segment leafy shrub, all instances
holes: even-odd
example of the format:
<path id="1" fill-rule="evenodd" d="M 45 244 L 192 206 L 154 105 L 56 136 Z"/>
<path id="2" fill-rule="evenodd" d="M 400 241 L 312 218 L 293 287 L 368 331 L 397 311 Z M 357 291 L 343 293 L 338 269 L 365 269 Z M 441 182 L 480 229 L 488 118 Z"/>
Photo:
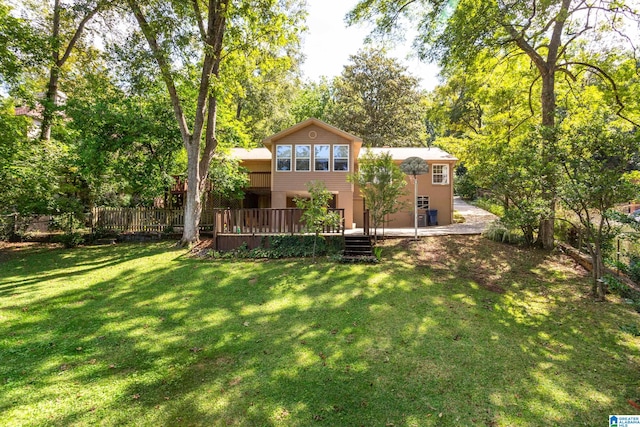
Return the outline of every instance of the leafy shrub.
<path id="1" fill-rule="evenodd" d="M 478 207 L 487 211 L 495 215 L 500 217 L 504 216 L 505 212 L 503 205 L 499 203 L 492 199 L 486 198 L 479 198 L 472 203 Z"/>
<path id="2" fill-rule="evenodd" d="M 78 246 L 84 242 L 84 238 L 82 234 L 78 232 L 73 232 L 69 233 L 65 233 L 57 237 L 55 241 L 63 244 L 65 248 L 74 248 Z"/>
<path id="3" fill-rule="evenodd" d="M 460 196 L 464 200 L 475 200 L 477 196 L 478 187 L 472 177 L 466 174 L 456 177 L 454 184 L 454 190 L 455 194 Z"/>
<path id="4" fill-rule="evenodd" d="M 276 236 L 264 236 L 259 247 L 249 250 L 246 243 L 234 250 L 225 252 L 215 251 L 210 252 L 209 255 L 215 258 L 227 259 L 232 258 L 251 258 L 256 259 L 265 258 L 274 259 L 311 257 L 313 254 L 313 249 L 315 236 L 311 235 L 276 235 Z M 340 253 L 343 249 L 344 243 L 341 237 L 329 237 L 319 236 L 316 245 L 316 255 L 330 255 Z"/>
<path id="5" fill-rule="evenodd" d="M 640 285 L 640 258 L 636 255 L 631 255 L 630 260 L 627 271 L 628 271 L 629 276 L 635 283 L 639 283 Z"/>
<path id="6" fill-rule="evenodd" d="M 373 248 L 373 253 L 378 262 L 379 261 L 381 260 L 383 248 L 378 246 L 374 247 Z"/>
<path id="7" fill-rule="evenodd" d="M 610 275 L 606 275 L 601 279 L 605 284 L 607 289 L 611 292 L 613 292 L 625 298 L 630 298 L 632 295 L 631 288 L 627 285 L 615 277 Z"/>
<path id="8" fill-rule="evenodd" d="M 628 325 L 624 325 L 620 326 L 620 330 L 631 335 L 636 337 L 640 336 L 640 328 L 635 324 L 626 324 Z"/>
<path id="9" fill-rule="evenodd" d="M 483 233 L 483 236 L 489 239 L 494 241 L 503 243 L 516 244 L 521 242 L 522 240 L 517 231 L 512 230 L 508 228 L 505 224 L 498 220 L 491 223 Z"/>
<path id="10" fill-rule="evenodd" d="M 31 216 L 12 215 L 0 215 L 0 241 L 9 241 L 16 242 L 26 240 L 28 237 L 27 229 L 31 218 Z"/>

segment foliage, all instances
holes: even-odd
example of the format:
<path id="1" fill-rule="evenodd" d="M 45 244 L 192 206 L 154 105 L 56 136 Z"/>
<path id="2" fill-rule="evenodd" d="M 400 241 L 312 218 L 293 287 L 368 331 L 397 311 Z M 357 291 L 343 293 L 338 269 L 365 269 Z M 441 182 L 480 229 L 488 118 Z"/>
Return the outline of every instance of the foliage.
<path id="1" fill-rule="evenodd" d="M 343 249 L 343 240 L 341 237 L 329 236 L 319 236 L 319 237 L 307 235 L 275 235 L 273 236 L 264 236 L 260 246 L 253 249 L 248 249 L 246 243 L 233 251 L 215 251 L 210 254 L 213 258 L 224 259 L 263 259 L 301 258 L 339 254 Z"/>
<path id="2" fill-rule="evenodd" d="M 329 121 L 339 128 L 362 138 L 365 146 L 373 147 L 392 146 L 414 146 L 423 144 L 426 140 L 424 121 L 425 110 L 417 79 L 407 73 L 407 69 L 396 60 L 388 57 L 384 51 L 366 50 L 350 57 L 352 64 L 346 65 L 340 77 L 335 80 L 333 85 L 334 107 Z"/>
<path id="3" fill-rule="evenodd" d="M 357 173 L 349 174 L 348 179 L 352 182 L 357 184 L 364 199 L 366 207 L 370 212 L 371 221 L 375 231 L 373 235 L 377 235 L 377 229 L 383 225 L 386 216 L 394 213 L 402 208 L 402 203 L 398 201 L 402 195 L 406 194 L 406 186 L 405 175 L 388 152 L 383 152 L 376 155 L 369 149 L 359 158 L 359 169 Z"/>
<path id="4" fill-rule="evenodd" d="M 209 178 L 212 184 L 212 189 L 214 194 L 219 197 L 227 199 L 242 199 L 244 196 L 244 189 L 249 185 L 249 179 L 248 170 L 240 165 L 240 160 L 220 150 L 212 158 L 211 168 Z"/>
<path id="5" fill-rule="evenodd" d="M 268 0 L 249 0 L 238 2 L 226 0 L 213 0 L 186 4 L 163 1 L 128 0 L 127 4 L 139 25 L 140 33 L 132 33 L 130 40 L 135 49 L 142 57 L 153 58 L 153 69 L 166 85 L 175 117 L 187 155 L 187 178 L 189 182 L 185 203 L 185 223 L 181 244 L 187 246 L 199 241 L 199 222 L 202 210 L 202 191 L 209 172 L 210 162 L 217 148 L 219 137 L 232 138 L 243 134 L 237 118 L 231 112 L 229 105 L 242 106 L 233 100 L 235 95 L 242 99 L 243 84 L 247 89 L 259 75 L 279 75 L 278 70 L 286 69 L 290 54 L 299 42 L 298 24 L 303 15 L 299 0 L 276 2 Z M 218 135 L 217 118 L 226 118 L 226 125 Z M 191 96 L 181 96 L 184 90 Z M 142 40 L 146 41 L 146 48 L 142 47 Z"/>
<path id="6" fill-rule="evenodd" d="M 582 117 L 565 124 L 568 128 L 565 134 L 560 139 L 565 149 L 560 160 L 564 173 L 564 179 L 560 185 L 559 197 L 565 206 L 577 215 L 584 234 L 584 243 L 592 259 L 593 265 L 593 295 L 599 299 L 605 299 L 605 290 L 600 279 L 604 276 L 604 255 L 607 247 L 611 246 L 613 240 L 621 231 L 620 226 L 609 219 L 608 212 L 618 204 L 632 200 L 638 193 L 638 184 L 629 179 L 628 174 L 636 167 L 634 160 L 640 146 L 638 133 L 620 127 L 613 118 L 605 113 Z"/>
<path id="7" fill-rule="evenodd" d="M 0 3 L 0 85 L 8 84 L 15 87 L 23 81 L 25 68 L 31 67 L 42 62 L 46 54 L 45 48 L 46 44 L 45 40 L 39 32 L 34 30 L 25 19 L 16 17 L 12 8 L 3 0 Z"/>
<path id="8" fill-rule="evenodd" d="M 485 237 L 493 241 L 502 243 L 517 244 L 523 241 L 522 235 L 514 231 L 512 227 L 499 220 L 491 223 L 482 234 Z"/>
<path id="9" fill-rule="evenodd" d="M 407 20 L 419 30 L 414 44 L 422 56 L 438 60 L 446 72 L 475 70 L 479 58 L 490 56 L 501 62 L 522 62 L 523 58 L 528 59 L 530 75 L 519 83 L 529 105 L 530 116 L 535 118 L 540 127 L 538 131 L 542 141 L 536 154 L 538 165 L 539 194 L 529 193 L 525 201 L 534 210 L 521 211 L 527 215 L 519 215 L 516 219 L 528 239 L 532 237 L 531 219 L 539 216 L 537 243 L 550 250 L 554 246 L 553 233 L 558 181 L 556 160 L 557 138 L 557 118 L 561 118 L 567 106 L 563 105 L 558 90 L 559 81 L 578 93 L 585 79 L 598 84 L 602 90 L 609 93 L 608 102 L 617 115 L 637 127 L 640 120 L 637 109 L 628 108 L 638 103 L 624 86 L 629 86 L 628 81 L 613 70 L 626 60 L 636 63 L 636 49 L 632 42 L 640 15 L 633 2 L 618 2 L 613 8 L 608 0 L 601 0 L 586 4 L 578 0 L 570 0 L 543 2 L 509 2 L 482 0 L 399 2 L 392 0 L 361 0 L 351 12 L 349 17 L 351 22 L 374 21 L 377 25 L 377 31 L 384 34 L 398 30 L 405 32 Z M 464 95 L 457 105 L 462 116 L 482 118 L 481 103 L 470 103 Z M 467 119 L 466 123 L 477 131 L 481 121 Z M 499 93 L 501 86 L 484 85 L 497 88 Z M 560 75 L 569 77 L 562 81 Z M 540 101 L 533 101 L 535 95 Z"/>
<path id="10" fill-rule="evenodd" d="M 79 172 L 86 180 L 93 204 L 109 206 L 149 204 L 174 182 L 172 176 L 177 170 L 181 145 L 179 129 L 175 124 L 167 97 L 156 88 L 150 87 L 144 95 L 129 95 L 115 85 L 111 78 L 100 69 L 92 74 L 87 73 L 82 80 L 76 80 L 74 90 L 77 95 L 70 99 L 65 111 L 72 120 L 68 126 L 73 132 L 70 138 L 78 157 Z"/>
<path id="11" fill-rule="evenodd" d="M 376 247 L 373 247 L 373 253 L 375 257 L 378 262 L 381 260 L 382 256 L 383 248 L 378 246 L 374 246 Z"/>
<path id="12" fill-rule="evenodd" d="M 303 210 L 301 217 L 306 232 L 313 233 L 315 237 L 314 242 L 315 242 L 322 231 L 326 228 L 335 228 L 340 226 L 340 216 L 338 212 L 329 211 L 329 203 L 333 196 L 331 192 L 327 190 L 323 181 L 312 181 L 306 184 L 309 194 L 309 198 L 303 198 L 299 197 L 294 199 L 296 207 Z M 313 256 L 315 260 L 315 243 L 314 243 L 313 252 Z"/>
<path id="13" fill-rule="evenodd" d="M 333 84 L 324 77 L 322 77 L 319 82 L 306 82 L 298 90 L 290 108 L 294 123 L 298 123 L 310 118 L 315 118 L 327 122 L 331 121 L 330 116 L 333 106 Z"/>
<path id="14" fill-rule="evenodd" d="M 454 193 L 459 196 L 464 200 L 470 201 L 475 200 L 478 194 L 479 187 L 476 183 L 474 178 L 470 175 L 466 173 L 460 175 L 456 173 L 456 177 L 454 183 Z"/>
<path id="15" fill-rule="evenodd" d="M 635 283 L 640 284 L 640 256 L 632 256 L 630 260 L 628 268 L 629 270 L 629 275 L 630 277 Z"/>
<path id="16" fill-rule="evenodd" d="M 52 213 L 64 211 L 71 205 L 75 205 L 76 195 L 72 194 L 73 168 L 68 166 L 71 162 L 69 154 L 64 145 L 56 141 L 41 143 L 30 141 L 26 135 L 30 120 L 23 116 L 15 117 L 15 111 L 10 101 L 2 99 L 0 107 L 0 184 L 4 190 L 0 194 L 0 214 L 4 214 L 17 212 L 24 215 Z"/>
<path id="17" fill-rule="evenodd" d="M 78 232 L 66 232 L 52 241 L 58 242 L 63 244 L 65 248 L 77 248 L 80 244 L 84 243 L 84 237 L 82 233 Z"/>

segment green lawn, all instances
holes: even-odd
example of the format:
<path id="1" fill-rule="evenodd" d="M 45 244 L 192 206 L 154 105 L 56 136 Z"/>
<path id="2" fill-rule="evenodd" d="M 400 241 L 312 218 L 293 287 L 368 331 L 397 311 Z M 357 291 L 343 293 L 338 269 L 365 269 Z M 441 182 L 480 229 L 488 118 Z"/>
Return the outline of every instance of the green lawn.
<path id="1" fill-rule="evenodd" d="M 0 250 L 0 425 L 94 425 L 407 426 L 608 426 L 608 415 L 639 413 L 628 401 L 640 401 L 640 339 L 620 330 L 621 326 L 640 325 L 640 316 L 613 296 L 608 303 L 596 303 L 586 296 L 589 278 L 566 258 L 499 244 L 477 237 L 428 238 L 418 244 L 399 241 L 386 243 L 382 263 L 375 265 L 344 265 L 325 260 L 233 261 L 193 259 L 169 243 L 78 248 L 72 250 L 37 248 Z"/>

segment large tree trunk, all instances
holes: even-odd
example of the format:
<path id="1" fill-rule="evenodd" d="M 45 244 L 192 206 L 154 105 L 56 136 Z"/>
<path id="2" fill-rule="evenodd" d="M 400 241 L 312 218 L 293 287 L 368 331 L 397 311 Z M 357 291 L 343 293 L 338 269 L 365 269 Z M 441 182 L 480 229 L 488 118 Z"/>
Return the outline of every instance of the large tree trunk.
<path id="1" fill-rule="evenodd" d="M 61 43 L 60 34 L 61 16 L 62 6 L 60 0 L 55 0 L 54 5 L 51 38 L 52 42 L 50 75 L 45 96 L 42 102 L 43 109 L 40 139 L 48 141 L 51 137 L 51 131 L 58 104 L 58 85 L 60 73 L 60 68 L 65 64 L 71 53 L 81 36 L 87 23 L 97 14 L 99 10 L 107 5 L 107 2 L 98 1 L 93 8 L 88 10 L 76 27 L 73 35 L 64 49 Z"/>
<path id="2" fill-rule="evenodd" d="M 45 97 L 42 102 L 43 107 L 42 114 L 42 119 L 40 139 L 44 141 L 49 141 L 51 138 L 51 130 L 55 113 L 57 108 L 57 99 L 59 75 L 59 69 L 56 64 L 51 67 L 49 80 Z"/>
<path id="3" fill-rule="evenodd" d="M 202 209 L 202 195 L 200 191 L 200 184 L 199 156 L 200 146 L 199 141 L 191 141 L 185 144 L 188 158 L 187 187 L 184 209 L 184 222 L 183 235 L 180 242 L 180 246 L 190 246 L 199 242 L 199 226 Z"/>
<path id="4" fill-rule="evenodd" d="M 538 236 L 538 244 L 545 249 L 553 249 L 554 245 L 554 231 L 556 200 L 556 194 L 555 163 L 554 156 L 556 144 L 555 121 L 556 102 L 555 97 L 555 74 L 553 69 L 547 71 L 542 77 L 542 90 L 541 94 L 542 116 L 542 128 L 544 143 L 541 154 L 544 164 L 542 172 L 542 195 L 547 204 L 547 214 L 541 218 Z"/>
<path id="5" fill-rule="evenodd" d="M 49 141 L 51 136 L 51 129 L 56 105 L 58 88 L 59 72 L 59 61 L 60 63 L 59 53 L 60 13 L 60 0 L 55 0 L 54 4 L 52 28 L 52 45 L 51 58 L 52 62 L 50 71 L 50 75 L 45 96 L 42 103 L 43 110 L 42 113 L 42 119 L 40 139 L 45 141 Z"/>

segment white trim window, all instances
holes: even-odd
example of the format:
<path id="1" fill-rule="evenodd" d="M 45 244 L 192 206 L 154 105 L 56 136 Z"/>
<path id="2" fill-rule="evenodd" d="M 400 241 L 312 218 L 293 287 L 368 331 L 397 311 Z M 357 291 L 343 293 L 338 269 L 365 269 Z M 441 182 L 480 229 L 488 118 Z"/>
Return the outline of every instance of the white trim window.
<path id="1" fill-rule="evenodd" d="M 333 145 L 333 171 L 349 172 L 349 145 Z"/>
<path id="2" fill-rule="evenodd" d="M 311 145 L 295 145 L 295 171 L 311 171 Z"/>
<path id="3" fill-rule="evenodd" d="M 429 196 L 417 196 L 417 197 L 416 203 L 417 209 L 428 210 L 429 208 Z"/>
<path id="4" fill-rule="evenodd" d="M 292 145 L 276 145 L 276 171 L 291 171 L 292 151 Z"/>
<path id="5" fill-rule="evenodd" d="M 445 164 L 434 164 L 432 170 L 432 183 L 435 185 L 449 185 L 449 165 Z"/>
<path id="6" fill-rule="evenodd" d="M 329 171 L 330 151 L 330 145 L 324 144 L 319 144 L 314 146 L 314 171 Z"/>

